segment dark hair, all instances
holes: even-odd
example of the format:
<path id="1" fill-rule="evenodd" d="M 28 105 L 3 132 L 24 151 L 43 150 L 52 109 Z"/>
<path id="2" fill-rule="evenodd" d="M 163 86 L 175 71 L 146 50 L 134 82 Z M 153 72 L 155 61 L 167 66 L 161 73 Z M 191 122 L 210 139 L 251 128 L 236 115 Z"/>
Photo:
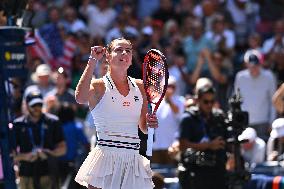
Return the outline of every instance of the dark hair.
<path id="1" fill-rule="evenodd" d="M 60 120 L 63 124 L 71 121 L 74 121 L 75 117 L 75 113 L 70 103 L 65 102 L 61 104 L 58 110 L 58 116 Z"/>
<path id="2" fill-rule="evenodd" d="M 197 97 L 200 98 L 202 97 L 202 95 L 210 93 L 208 94 L 215 94 L 216 92 L 214 87 L 212 86 L 207 86 L 209 85 L 202 87 L 199 89 L 198 89 L 197 93 Z"/>
<path id="3" fill-rule="evenodd" d="M 112 40 L 106 47 L 107 52 L 110 53 L 112 50 L 114 42 L 118 41 L 118 40 L 122 41 L 126 41 L 127 42 L 132 46 L 132 45 L 131 41 L 126 39 L 122 37 L 121 38 L 117 38 Z"/>

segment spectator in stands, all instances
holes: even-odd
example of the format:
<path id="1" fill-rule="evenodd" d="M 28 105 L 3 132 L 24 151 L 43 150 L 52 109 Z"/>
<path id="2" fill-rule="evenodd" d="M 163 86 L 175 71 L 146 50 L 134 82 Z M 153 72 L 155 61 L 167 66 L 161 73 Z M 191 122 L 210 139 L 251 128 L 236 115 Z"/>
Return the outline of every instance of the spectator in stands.
<path id="1" fill-rule="evenodd" d="M 166 46 L 171 47 L 174 49 L 177 50 L 182 47 L 182 37 L 180 31 L 180 29 L 178 23 L 176 19 L 171 19 L 166 22 L 164 26 L 164 39 L 165 37 L 168 42 L 170 44 Z"/>
<path id="2" fill-rule="evenodd" d="M 37 66 L 36 70 L 31 76 L 31 78 L 34 83 L 34 84 L 29 86 L 25 89 L 24 96 L 30 91 L 39 90 L 43 96 L 44 97 L 45 97 L 47 93 L 51 91 L 54 87 L 51 81 L 51 77 L 50 77 L 52 72 L 49 65 L 47 64 L 41 64 Z"/>
<path id="3" fill-rule="evenodd" d="M 177 49 L 175 49 L 171 48 L 172 51 L 174 51 L 172 56 L 172 60 L 170 61 L 168 61 L 168 65 L 169 75 L 173 76 L 176 80 L 176 89 L 175 91 L 176 95 L 184 96 L 186 93 L 186 86 L 189 81 L 189 77 L 186 70 L 184 53 L 181 48 Z"/>
<path id="4" fill-rule="evenodd" d="M 251 33 L 248 38 L 248 42 L 249 50 L 253 50 L 253 49 L 257 50 L 261 52 L 262 50 L 262 38 L 260 34 L 256 33 Z"/>
<path id="5" fill-rule="evenodd" d="M 214 45 L 210 40 L 205 37 L 203 30 L 203 26 L 201 22 L 195 19 L 192 23 L 192 35 L 186 37 L 183 41 L 183 49 L 185 53 L 186 61 L 186 66 L 189 74 L 192 75 L 197 66 L 200 53 L 206 48 L 210 51 L 214 50 Z M 201 66 L 201 75 L 208 74 L 209 70 L 207 63 L 206 63 Z M 196 81 L 197 77 L 194 82 L 193 80 L 190 84 L 194 85 Z"/>
<path id="6" fill-rule="evenodd" d="M 84 0 L 80 9 L 80 13 L 85 16 L 88 21 L 88 25 L 91 37 L 99 37 L 103 38 L 113 22 L 116 17 L 116 13 L 114 9 L 109 6 L 109 0 L 102 0 L 96 1 L 95 5 L 90 3 L 90 0 Z"/>
<path id="7" fill-rule="evenodd" d="M 284 113 L 284 83 L 282 83 L 282 86 L 281 84 L 279 88 L 278 88 L 274 94 L 272 99 L 273 103 L 274 106 L 279 114 L 280 115 L 282 115 L 283 117 Z"/>
<path id="8" fill-rule="evenodd" d="M 170 75 L 168 82 L 168 87 L 164 98 L 159 107 L 157 112 L 157 116 L 159 120 L 159 128 L 156 128 L 155 133 L 155 140 L 153 146 L 153 151 L 152 162 L 155 163 L 169 165 L 174 165 L 174 163 L 168 154 L 168 148 L 174 141 L 177 136 L 181 116 L 184 110 L 184 98 L 181 96 L 175 95 L 176 85 L 176 81 L 174 77 Z"/>
<path id="9" fill-rule="evenodd" d="M 267 160 L 270 161 L 283 161 L 284 159 L 284 118 L 279 118 L 272 122 L 272 129 L 267 145 Z"/>
<path id="10" fill-rule="evenodd" d="M 56 96 L 58 100 L 60 103 L 67 102 L 71 104 L 72 104 L 73 109 L 76 110 L 77 104 L 75 100 L 75 94 L 74 90 L 68 87 L 69 85 L 69 77 L 66 71 L 63 67 L 59 67 L 53 74 L 53 80 L 55 84 L 55 86 L 51 91 L 46 94 L 46 98 L 50 97 L 51 96 Z"/>
<path id="11" fill-rule="evenodd" d="M 277 80 L 277 84 L 281 84 L 284 80 L 284 20 L 282 19 L 278 19 L 274 24 L 274 35 L 270 38 L 264 41 L 263 48 L 262 50 L 267 60 L 267 67 L 271 68 L 274 72 L 276 76 Z"/>
<path id="12" fill-rule="evenodd" d="M 258 51 L 254 50 L 250 50 L 245 53 L 244 62 L 247 68 L 237 73 L 235 80 L 235 91 L 240 90 L 240 94 L 243 98 L 242 109 L 249 112 L 249 125 L 256 130 L 258 136 L 266 141 L 268 140 L 270 126 L 272 122 L 276 117 L 276 113 L 275 109 L 272 104 L 272 97 L 276 89 L 276 82 L 273 73 L 269 70 L 265 70 L 261 68 L 262 60 L 261 56 Z"/>
<path id="13" fill-rule="evenodd" d="M 72 7 L 66 7 L 64 10 L 64 15 L 65 21 L 64 19 L 64 24 L 67 30 L 67 32 L 70 32 L 75 33 L 79 31 L 86 31 L 88 30 L 86 25 L 85 24 L 82 20 L 78 18 L 76 10 Z"/>
<path id="14" fill-rule="evenodd" d="M 249 33 L 254 32 L 255 28 L 256 25 L 259 19 L 259 6 L 256 2 L 245 0 L 229 0 L 227 1 L 226 2 L 226 9 L 230 12 L 233 22 L 234 25 L 233 30 L 235 31 L 236 37 L 236 45 L 240 47 L 243 47 L 246 43 L 247 38 L 249 34 Z"/>
<path id="15" fill-rule="evenodd" d="M 150 34 L 150 39 L 149 44 L 148 42 L 144 48 L 144 50 L 145 54 L 143 54 L 143 56 L 145 55 L 148 50 L 152 48 L 161 49 L 167 44 L 166 38 L 165 40 L 163 37 L 163 33 L 164 23 L 162 21 L 158 20 L 153 20 L 152 23 L 152 27 L 153 31 L 151 35 Z M 149 34 L 151 33 L 149 30 Z"/>
<path id="16" fill-rule="evenodd" d="M 205 36 L 209 39 L 213 41 L 216 47 L 217 51 L 219 51 L 223 53 L 223 54 L 227 56 L 231 56 L 233 52 L 235 45 L 235 35 L 233 31 L 226 27 L 225 19 L 223 15 L 218 14 L 216 15 L 215 15 L 212 22 L 212 28 L 206 32 Z"/>
<path id="17" fill-rule="evenodd" d="M 14 161 L 19 163 L 20 189 L 35 189 L 39 188 L 44 189 L 52 189 L 58 186 L 59 182 L 57 176 L 58 170 L 57 157 L 64 155 L 66 151 L 66 144 L 64 138 L 63 132 L 58 119 L 56 116 L 42 112 L 43 98 L 39 91 L 34 90 L 27 93 L 24 99 L 27 105 L 27 113 L 24 115 L 14 120 L 12 130 L 15 141 L 13 146 L 14 152 Z"/>
<path id="18" fill-rule="evenodd" d="M 46 56 L 48 55 L 36 54 L 41 57 L 40 58 L 44 59 L 45 63 L 49 63 L 52 68 L 52 69 L 57 68 L 58 61 L 54 62 L 50 60 L 50 56 L 54 59 L 56 59 L 62 56 L 64 52 L 63 53 L 64 45 L 64 39 L 62 38 L 62 34 L 59 32 L 64 31 L 65 27 L 62 27 L 61 12 L 60 8 L 59 8 L 55 6 L 51 6 L 49 9 L 48 14 L 48 22 L 46 23 L 41 27 L 40 27 L 38 31 L 41 39 L 41 43 L 45 45 L 49 52 L 49 57 Z M 48 53 L 46 52 L 44 51 L 44 53 Z"/>
<path id="19" fill-rule="evenodd" d="M 282 19 L 278 19 L 280 20 L 275 21 L 274 26 L 274 33 L 272 37 L 264 41 L 262 51 L 266 57 L 267 60 L 270 64 L 271 67 L 277 60 L 277 54 L 281 53 L 284 49 L 284 22 Z"/>
<path id="20" fill-rule="evenodd" d="M 193 32 L 192 29 L 192 24 L 194 21 L 196 19 L 192 16 L 187 16 L 182 20 L 181 27 L 181 35 L 183 38 L 191 36 Z"/>
<path id="21" fill-rule="evenodd" d="M 205 32 L 206 32 L 213 29 L 213 24 L 215 16 L 218 14 L 217 9 L 216 3 L 214 1 L 202 0 L 201 2 L 194 7 L 193 14 L 201 20 L 203 21 L 202 24 L 203 22 Z"/>
<path id="22" fill-rule="evenodd" d="M 121 14 L 117 17 L 114 27 L 113 27 L 106 33 L 105 38 L 106 43 L 108 43 L 114 39 L 117 38 L 122 37 L 126 37 L 127 33 L 128 35 L 130 34 L 136 37 L 138 37 L 139 33 L 135 27 L 129 25 L 126 21 L 127 17 L 125 16 L 127 15 Z"/>
<path id="23" fill-rule="evenodd" d="M 150 17 L 153 13 L 154 12 L 159 8 L 160 4 L 160 0 L 138 0 L 137 3 L 137 15 L 140 20 L 144 20 L 145 18 Z"/>
<path id="24" fill-rule="evenodd" d="M 192 0 L 182 0 L 177 4 L 175 6 L 175 11 L 179 18 L 180 18 L 179 23 L 180 25 L 184 19 L 188 16 L 192 16 L 195 2 Z"/>
<path id="25" fill-rule="evenodd" d="M 197 64 L 192 74 L 190 79 L 192 84 L 196 82 L 200 77 L 207 77 L 211 79 L 212 80 L 217 91 L 216 93 L 217 101 L 220 105 L 221 107 L 225 109 L 226 108 L 227 98 L 227 93 L 229 81 L 231 74 L 229 70 L 224 64 L 224 60 L 223 56 L 220 52 L 216 52 L 212 55 L 210 51 L 209 50 L 205 48 L 200 53 Z M 204 66 L 205 63 L 209 68 L 209 72 L 207 73 L 202 72 L 202 69 Z"/>
<path id="26" fill-rule="evenodd" d="M 171 0 L 160 0 L 160 5 L 158 9 L 153 12 L 152 17 L 153 19 L 162 21 L 164 23 L 171 19 L 175 18 L 178 16 L 175 13 L 173 3 Z"/>
<path id="27" fill-rule="evenodd" d="M 265 158 L 266 144 L 261 138 L 257 137 L 257 133 L 256 133 L 255 129 L 248 127 L 243 131 L 241 135 L 238 136 L 238 140 L 242 142 L 241 145 L 241 153 L 244 159 L 245 163 L 249 164 L 248 165 L 248 167 L 254 167 L 256 164 L 264 162 Z"/>

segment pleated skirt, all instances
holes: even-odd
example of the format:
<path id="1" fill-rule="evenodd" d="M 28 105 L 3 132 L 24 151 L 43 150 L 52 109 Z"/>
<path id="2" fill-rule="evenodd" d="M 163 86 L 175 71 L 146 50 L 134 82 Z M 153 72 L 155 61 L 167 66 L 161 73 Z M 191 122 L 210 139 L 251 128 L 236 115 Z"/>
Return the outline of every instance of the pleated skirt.
<path id="1" fill-rule="evenodd" d="M 146 158 L 140 155 L 138 150 L 111 147 L 101 146 L 96 146 L 89 154 L 81 166 L 75 178 L 75 181 L 84 186 L 88 187 L 88 184 L 98 188 L 107 189 L 133 189 L 137 188 L 142 189 L 153 189 L 154 185 L 152 181 L 152 172 L 150 166 L 150 161 Z"/>

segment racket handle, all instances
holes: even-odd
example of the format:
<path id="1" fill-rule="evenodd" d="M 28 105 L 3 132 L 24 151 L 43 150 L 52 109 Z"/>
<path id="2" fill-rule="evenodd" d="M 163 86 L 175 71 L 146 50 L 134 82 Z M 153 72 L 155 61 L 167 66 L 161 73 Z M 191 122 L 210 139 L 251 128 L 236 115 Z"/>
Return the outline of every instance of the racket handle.
<path id="1" fill-rule="evenodd" d="M 148 135 L 147 144 L 147 148 L 146 155 L 151 157 L 152 155 L 153 141 L 154 132 L 154 128 L 148 128 Z"/>

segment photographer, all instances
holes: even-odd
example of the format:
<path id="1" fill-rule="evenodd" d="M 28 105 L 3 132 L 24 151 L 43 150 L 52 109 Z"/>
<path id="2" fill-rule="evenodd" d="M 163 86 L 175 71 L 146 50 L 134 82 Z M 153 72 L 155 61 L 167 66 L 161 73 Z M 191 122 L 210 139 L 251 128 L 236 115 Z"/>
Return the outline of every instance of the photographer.
<path id="1" fill-rule="evenodd" d="M 179 169 L 179 177 L 181 186 L 183 189 L 187 188 L 202 189 L 212 188 L 225 189 L 226 185 L 225 174 L 226 174 L 225 165 L 226 163 L 225 138 L 226 129 L 224 125 L 224 117 L 221 110 L 213 108 L 215 101 L 215 89 L 210 85 L 203 85 L 196 89 L 197 98 L 196 101 L 196 106 L 192 106 L 185 111 L 180 126 L 181 131 L 179 136 L 180 150 L 182 152 Z"/>

